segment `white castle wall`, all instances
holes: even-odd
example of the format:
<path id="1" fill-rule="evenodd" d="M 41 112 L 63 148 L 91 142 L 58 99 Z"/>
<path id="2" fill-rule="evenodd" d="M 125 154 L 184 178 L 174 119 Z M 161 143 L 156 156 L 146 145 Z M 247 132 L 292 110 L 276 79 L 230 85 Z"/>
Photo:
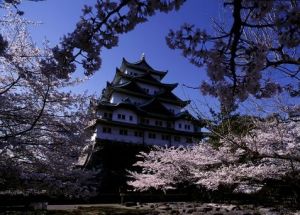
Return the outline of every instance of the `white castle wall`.
<path id="1" fill-rule="evenodd" d="M 174 128 L 174 124 L 173 122 L 169 122 L 169 127 L 168 126 L 168 122 L 162 119 L 146 118 L 144 118 L 144 124 L 145 124 L 157 127 L 171 128 Z M 145 123 L 145 120 L 148 120 L 149 123 Z M 161 122 L 161 125 L 158 125 L 159 121 Z"/>
<path id="2" fill-rule="evenodd" d="M 139 76 L 145 74 L 145 72 L 144 72 L 130 68 L 127 68 L 124 72 L 125 74 L 133 76 Z M 160 80 L 160 76 L 159 75 L 151 74 L 151 76 L 157 80 Z"/>
<path id="3" fill-rule="evenodd" d="M 119 109 L 118 109 L 114 111 L 113 110 L 112 120 L 114 121 L 127 122 L 125 123 L 137 124 L 138 122 L 138 118 L 135 112 L 125 109 L 121 108 Z M 125 119 L 122 118 L 122 114 L 125 118 Z M 119 118 L 119 115 L 121 115 L 121 118 Z"/>
<path id="4" fill-rule="evenodd" d="M 187 144 L 186 139 L 186 137 L 182 136 L 177 136 L 180 137 L 180 141 L 175 141 L 174 139 L 174 135 L 170 135 L 170 140 L 163 140 L 162 138 L 162 134 L 164 133 L 149 131 L 145 131 L 144 134 L 144 138 L 143 137 L 135 136 L 135 131 L 139 131 L 138 130 L 127 128 L 123 128 L 115 127 L 107 125 L 102 125 L 98 124 L 96 130 L 96 138 L 108 140 L 124 142 L 129 143 L 142 144 L 153 145 L 166 146 L 164 145 L 171 146 L 176 146 L 183 145 L 183 146 Z M 103 127 L 108 128 L 108 126 L 111 130 L 111 133 L 107 133 L 103 132 Z M 121 135 L 120 133 L 120 129 L 126 129 L 127 131 L 127 135 Z M 149 137 L 149 133 L 155 134 L 155 139 Z"/>
<path id="5" fill-rule="evenodd" d="M 189 121 L 182 119 L 178 120 L 175 123 L 175 130 L 183 131 L 188 132 L 192 132 L 194 131 L 194 127 L 192 123 Z M 189 129 L 187 128 L 189 125 Z"/>
<path id="6" fill-rule="evenodd" d="M 110 103 L 117 104 L 122 102 L 126 99 L 128 98 L 130 99 L 132 103 L 142 104 L 146 102 L 146 100 L 144 99 L 133 96 L 120 93 L 116 92 L 112 93 L 112 95 L 110 99 Z"/>
<path id="7" fill-rule="evenodd" d="M 146 144 L 151 145 L 155 144 L 153 145 L 158 145 L 163 146 L 168 145 L 168 146 L 170 145 L 170 141 L 168 140 L 162 140 L 161 135 L 163 134 L 156 132 L 146 131 L 145 134 L 145 139 L 144 137 L 145 143 Z M 151 138 L 149 138 L 149 133 L 155 134 L 155 139 Z"/>
<path id="8" fill-rule="evenodd" d="M 147 84 L 142 83 L 138 82 L 137 81 L 138 86 L 142 88 L 143 90 L 144 88 L 146 92 L 151 95 L 156 95 L 160 90 L 160 88 L 158 87 Z"/>
<path id="9" fill-rule="evenodd" d="M 130 129 L 126 129 L 127 131 L 127 135 L 121 135 L 120 132 L 120 128 L 108 126 L 102 125 L 97 125 L 97 138 L 108 140 L 124 142 L 130 143 L 141 144 L 143 143 L 142 137 L 138 137 L 134 136 L 134 130 Z M 111 133 L 104 133 L 103 131 L 103 127 L 107 127 L 111 128 Z"/>
<path id="10" fill-rule="evenodd" d="M 109 114 L 113 115 L 112 114 L 112 112 L 107 110 L 103 110 L 99 109 L 101 110 L 97 110 L 97 117 L 100 119 L 109 118 Z M 106 112 L 106 116 L 105 118 L 105 114 Z"/>

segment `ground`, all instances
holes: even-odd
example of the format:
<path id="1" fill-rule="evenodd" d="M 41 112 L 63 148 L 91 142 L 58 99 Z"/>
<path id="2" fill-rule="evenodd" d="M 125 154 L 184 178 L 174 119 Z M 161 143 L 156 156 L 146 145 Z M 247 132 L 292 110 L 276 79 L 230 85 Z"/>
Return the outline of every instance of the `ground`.
<path id="1" fill-rule="evenodd" d="M 201 203 L 178 202 L 174 203 L 148 203 L 144 204 L 128 203 L 124 205 L 116 204 L 108 204 L 86 205 L 48 205 L 48 211 L 39 211 L 26 212 L 22 211 L 18 212 L 0 212 L 0 215 L 112 215 L 116 214 L 120 215 L 124 214 L 131 215 L 197 215 L 265 215 L 300 215 L 300 209 L 290 208 L 286 208 L 278 206 L 268 207 L 264 206 L 246 205 L 221 204 L 207 203 Z"/>

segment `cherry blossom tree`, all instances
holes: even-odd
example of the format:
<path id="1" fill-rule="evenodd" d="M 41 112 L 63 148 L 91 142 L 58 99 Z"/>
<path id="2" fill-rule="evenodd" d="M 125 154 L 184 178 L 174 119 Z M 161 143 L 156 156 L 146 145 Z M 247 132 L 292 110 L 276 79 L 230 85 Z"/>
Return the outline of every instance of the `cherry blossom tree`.
<path id="1" fill-rule="evenodd" d="M 223 8 L 231 12 L 231 23 L 214 21 L 214 32 L 211 33 L 204 29 L 200 29 L 191 24 L 184 24 L 178 31 L 170 30 L 169 34 L 166 39 L 170 48 L 182 51 L 183 56 L 189 59 L 191 63 L 199 67 L 205 67 L 210 80 L 203 82 L 199 88 L 206 95 L 210 95 L 218 98 L 221 104 L 221 110 L 227 117 L 243 102 L 252 97 L 257 99 L 270 98 L 279 93 L 286 92 L 293 97 L 299 97 L 299 22 L 299 3 L 295 1 L 254 1 L 226 0 Z M 137 162 L 136 166 L 142 168 L 142 172 L 130 172 L 133 179 L 129 184 L 139 190 L 145 190 L 150 188 L 161 189 L 168 189 L 175 188 L 179 183 L 199 184 L 211 189 L 217 189 L 220 185 L 231 184 L 238 190 L 246 192 L 251 188 L 261 187 L 267 179 L 277 179 L 287 176 L 299 179 L 299 124 L 292 118 L 279 119 L 280 114 L 265 120 L 255 117 L 254 116 L 246 130 L 240 133 L 233 132 L 224 120 L 226 132 L 218 133 L 218 128 L 211 130 L 218 136 L 217 140 L 218 144 L 213 145 L 205 141 L 190 148 L 157 148 L 149 153 L 140 154 L 141 161 Z M 284 114 L 291 113 L 288 109 Z"/>
<path id="2" fill-rule="evenodd" d="M 299 1 L 253 0 L 249 1 L 245 0 L 224 0 L 224 7 L 225 13 L 231 12 L 231 19 L 226 21 L 213 21 L 214 31 L 211 33 L 204 29 L 201 29 L 192 24 L 184 24 L 178 31 L 170 30 L 166 40 L 170 48 L 182 51 L 183 56 L 190 60 L 191 63 L 199 67 L 205 67 L 208 76 L 210 80 L 203 82 L 199 88 L 206 95 L 210 95 L 218 98 L 221 104 L 222 111 L 226 113 L 230 112 L 236 108 L 239 102 L 245 101 L 249 96 L 253 96 L 257 98 L 269 98 L 278 93 L 285 91 L 289 92 L 291 96 L 299 97 L 300 86 L 299 59 L 300 26 L 298 21 L 300 17 L 300 10 Z"/>
<path id="3" fill-rule="evenodd" d="M 88 188 L 83 182 L 93 176 L 92 172 L 76 169 L 78 158 L 84 146 L 89 144 L 90 137 L 84 130 L 92 116 L 87 111 L 89 107 L 89 97 L 85 95 L 76 95 L 68 91 L 66 87 L 72 87 L 82 81 L 70 78 L 60 79 L 54 69 L 50 74 L 43 71 L 41 63 L 43 59 L 52 57 L 52 51 L 46 45 L 42 48 L 38 48 L 33 42 L 27 30 L 29 25 L 35 24 L 9 9 L 8 14 L 1 17 L 0 23 L 1 27 L 1 42 L 0 71 L 1 75 L 0 84 L 0 169 L 6 172 L 11 172 L 18 176 L 19 180 L 18 186 L 12 186 L 6 174 L 2 175 L 0 183 L 4 189 L 28 189 L 47 190 L 52 193 L 63 193 L 67 195 L 87 194 Z"/>
<path id="4" fill-rule="evenodd" d="M 280 179 L 287 176 L 299 181 L 300 171 L 300 139 L 299 106 L 291 107 L 285 109 L 285 113 L 294 113 L 298 113 L 298 117 L 290 117 L 286 114 L 284 119 L 284 114 L 270 117 L 263 119 L 253 118 L 253 122 L 254 128 L 244 135 L 228 134 L 220 137 L 220 145 L 217 147 L 204 141 L 191 147 L 182 147 L 176 148 L 158 147 L 149 153 L 142 153 L 138 156 L 142 159 L 134 165 L 141 168 L 142 172 L 130 172 L 130 176 L 134 179 L 128 183 L 133 186 L 136 190 L 147 190 L 151 188 L 166 190 L 176 188 L 177 185 L 182 183 L 186 184 L 201 185 L 209 189 L 215 190 L 221 185 L 229 185 L 234 186 L 236 191 L 243 192 L 250 192 L 256 191 L 261 188 L 267 179 Z"/>
<path id="5" fill-rule="evenodd" d="M 0 48 L 0 150 L 0 169 L 12 174 L 1 175 L 0 187 L 6 189 L 25 189 L 32 188 L 40 190 L 45 189 L 54 193 L 58 192 L 72 195 L 88 193 L 88 188 L 84 183 L 94 176 L 93 172 L 76 169 L 77 160 L 84 147 L 89 146 L 91 134 L 86 133 L 85 128 L 93 117 L 93 108 L 89 102 L 91 97 L 85 94 L 81 95 L 74 95 L 70 90 L 101 67 L 101 58 L 100 53 L 103 48 L 109 49 L 118 45 L 118 36 L 132 30 L 136 25 L 144 22 L 157 11 L 166 12 L 177 9 L 183 4 L 184 0 L 170 0 L 166 1 L 152 0 L 97 1 L 94 7 L 87 6 L 83 7 L 83 13 L 74 31 L 63 37 L 59 45 L 51 49 L 46 42 L 42 48 L 37 47 L 30 36 L 27 26 L 36 24 L 21 17 L 25 13 L 18 8 L 21 0 L 5 0 L 0 3 L 2 9 L 12 8 L 7 16 L 1 17 Z M 80 79 L 73 79 L 72 75 L 78 67 L 83 68 L 84 74 Z M 17 178 L 19 183 L 9 183 L 11 178 Z"/>

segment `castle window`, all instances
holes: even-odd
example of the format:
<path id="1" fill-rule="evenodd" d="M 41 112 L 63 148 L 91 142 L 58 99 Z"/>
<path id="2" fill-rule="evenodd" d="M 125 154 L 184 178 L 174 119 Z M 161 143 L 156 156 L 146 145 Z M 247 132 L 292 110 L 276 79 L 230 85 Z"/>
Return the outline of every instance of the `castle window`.
<path id="1" fill-rule="evenodd" d="M 111 128 L 109 127 L 103 127 L 102 131 L 103 129 L 103 133 L 111 133 Z"/>
<path id="2" fill-rule="evenodd" d="M 133 116 L 131 114 L 129 117 L 130 122 L 131 121 L 133 121 Z"/>
<path id="3" fill-rule="evenodd" d="M 156 120 L 155 123 L 156 126 L 158 126 L 162 127 L 162 121 L 160 121 Z"/>
<path id="4" fill-rule="evenodd" d="M 180 136 L 174 136 L 174 141 L 176 142 L 180 142 Z"/>
<path id="5" fill-rule="evenodd" d="M 125 119 L 125 115 L 123 114 L 118 114 L 118 119 L 126 120 Z"/>
<path id="6" fill-rule="evenodd" d="M 120 129 L 119 132 L 120 136 L 121 135 L 127 136 L 128 135 L 128 131 L 125 129 Z"/>
<path id="7" fill-rule="evenodd" d="M 186 143 L 192 143 L 192 138 L 191 137 L 187 137 L 186 139 Z"/>
<path id="8" fill-rule="evenodd" d="M 156 138 L 156 134 L 154 133 L 149 133 L 148 136 L 149 139 L 155 139 Z"/>
<path id="9" fill-rule="evenodd" d="M 112 114 L 110 113 L 104 112 L 104 118 L 109 119 L 113 118 L 112 117 Z"/>
<path id="10" fill-rule="evenodd" d="M 182 127 L 181 123 L 179 123 L 178 126 L 180 129 Z"/>
<path id="11" fill-rule="evenodd" d="M 162 134 L 161 138 L 162 136 L 162 140 L 170 140 L 170 136 L 168 135 L 166 135 Z"/>
<path id="12" fill-rule="evenodd" d="M 144 119 L 146 118 L 142 119 L 142 123 L 145 124 L 149 124 L 149 119 Z"/>
<path id="13" fill-rule="evenodd" d="M 149 93 L 149 89 L 145 88 L 142 89 L 147 93 Z"/>
<path id="14" fill-rule="evenodd" d="M 142 132 L 138 131 L 135 131 L 134 134 L 136 137 L 142 137 Z"/>

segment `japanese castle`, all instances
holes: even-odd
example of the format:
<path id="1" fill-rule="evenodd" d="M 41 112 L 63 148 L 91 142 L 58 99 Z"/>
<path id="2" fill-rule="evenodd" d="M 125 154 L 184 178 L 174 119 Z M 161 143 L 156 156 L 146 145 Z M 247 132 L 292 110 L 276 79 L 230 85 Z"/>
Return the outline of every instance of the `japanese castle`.
<path id="1" fill-rule="evenodd" d="M 167 72 L 154 69 L 146 62 L 144 54 L 142 55 L 141 60 L 134 63 L 129 63 L 124 57 L 120 68 L 116 68 L 116 72 L 112 82 L 107 82 L 106 88 L 102 91 L 102 95 L 97 104 L 97 118 L 93 127 L 95 128 L 94 138 L 97 142 L 101 140 L 128 143 L 151 145 L 161 145 L 176 146 L 189 144 L 197 142 L 201 137 L 201 123 L 197 120 L 187 111 L 182 111 L 191 101 L 183 101 L 171 92 L 179 85 L 177 83 L 169 84 L 161 82 Z"/>

